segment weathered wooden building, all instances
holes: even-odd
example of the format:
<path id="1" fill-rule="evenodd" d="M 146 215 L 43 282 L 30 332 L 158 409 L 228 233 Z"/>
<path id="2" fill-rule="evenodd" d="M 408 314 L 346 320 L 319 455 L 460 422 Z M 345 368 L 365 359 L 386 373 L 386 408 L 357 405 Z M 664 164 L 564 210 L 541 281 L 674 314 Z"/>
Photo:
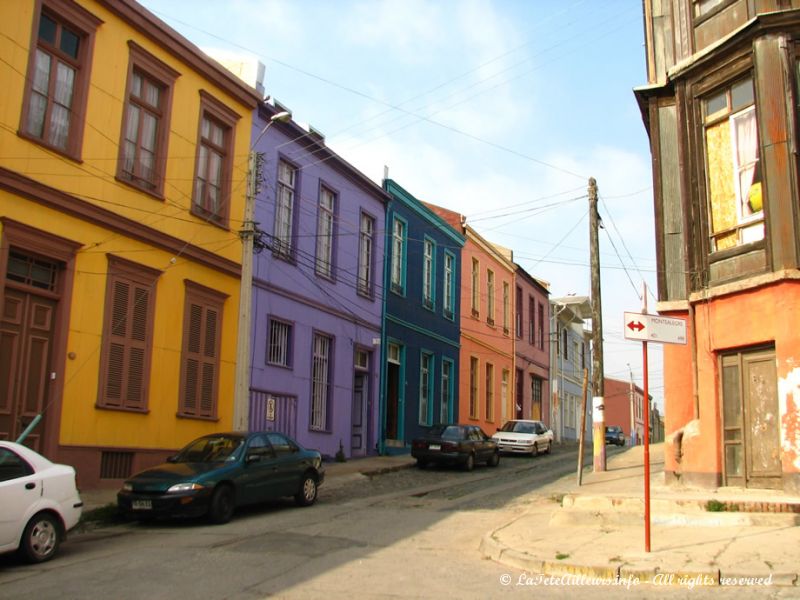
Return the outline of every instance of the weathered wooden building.
<path id="1" fill-rule="evenodd" d="M 800 226 L 798 176 L 798 109 L 800 105 L 800 0 L 644 0 L 648 84 L 635 90 L 650 139 L 653 161 L 659 294 L 658 312 L 687 318 L 690 344 L 664 348 L 666 434 L 672 451 L 666 452 L 665 470 L 670 478 L 705 486 L 732 485 L 800 490 L 800 310 Z"/>

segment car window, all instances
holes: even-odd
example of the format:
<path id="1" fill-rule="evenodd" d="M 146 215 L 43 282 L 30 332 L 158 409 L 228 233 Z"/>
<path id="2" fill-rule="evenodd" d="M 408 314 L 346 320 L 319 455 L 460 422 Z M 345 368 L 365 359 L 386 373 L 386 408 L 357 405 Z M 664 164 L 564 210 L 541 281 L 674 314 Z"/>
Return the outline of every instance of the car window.
<path id="1" fill-rule="evenodd" d="M 287 455 L 297 451 L 297 447 L 284 436 L 277 433 L 271 432 L 266 434 L 267 437 L 277 456 Z"/>
<path id="2" fill-rule="evenodd" d="M 0 448 L 0 481 L 7 481 L 30 475 L 34 473 L 32 466 L 20 456 L 11 450 L 6 448 Z"/>
<path id="3" fill-rule="evenodd" d="M 272 458 L 276 455 L 271 444 L 266 435 L 256 435 L 251 438 L 248 446 L 247 453 L 248 456 L 255 456 Z"/>
<path id="4" fill-rule="evenodd" d="M 235 458 L 234 454 L 243 443 L 243 438 L 238 436 L 222 435 L 215 436 L 206 436 L 198 439 L 192 442 L 179 452 L 175 458 L 175 462 L 182 463 L 198 463 L 221 462 L 226 460 Z"/>

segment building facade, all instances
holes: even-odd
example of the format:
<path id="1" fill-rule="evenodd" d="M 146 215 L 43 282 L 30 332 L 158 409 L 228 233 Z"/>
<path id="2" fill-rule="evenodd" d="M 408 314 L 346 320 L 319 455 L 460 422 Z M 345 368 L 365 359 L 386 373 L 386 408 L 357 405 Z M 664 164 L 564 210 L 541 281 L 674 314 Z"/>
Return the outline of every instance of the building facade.
<path id="1" fill-rule="evenodd" d="M 293 121 L 270 122 L 282 107 L 263 103 L 257 112 L 252 131 L 254 149 L 260 154 L 261 190 L 256 198 L 255 219 L 259 229 L 253 272 L 253 324 L 249 427 L 253 430 L 279 430 L 297 439 L 300 443 L 333 457 L 341 450 L 345 457 L 362 456 L 377 452 L 379 428 L 380 345 L 383 302 L 382 275 L 388 194 L 324 145 L 324 138 L 312 129 L 306 130 Z"/>
<path id="2" fill-rule="evenodd" d="M 136 3 L 123 0 L 11 0 L 0 3 L 1 80 L 5 91 L 0 144 L 0 303 L 3 307 L 0 325 L 0 438 L 15 439 L 37 419 L 25 442 L 54 460 L 76 465 L 80 487 L 115 486 L 134 471 L 159 461 L 196 436 L 231 427 L 242 245 L 239 239 L 246 189 L 237 179 L 246 169 L 250 114 L 259 99 L 255 91 L 236 80 L 177 33 Z"/>
<path id="3" fill-rule="evenodd" d="M 593 440 L 592 415 L 592 403 L 588 398 L 592 397 L 591 331 L 586 328 L 585 321 L 592 313 L 589 298 L 580 296 L 568 296 L 560 298 L 551 298 L 551 360 L 552 395 L 551 412 L 551 426 L 557 441 L 578 441 L 580 436 L 580 427 L 584 402 L 586 406 L 586 419 L 584 423 L 585 441 Z M 587 400 L 585 400 L 583 391 L 584 377 L 587 383 Z"/>
<path id="4" fill-rule="evenodd" d="M 514 418 L 540 420 L 551 426 L 550 403 L 550 347 L 549 291 L 546 285 L 529 274 L 519 265 L 515 263 L 514 294 L 514 336 L 515 362 L 514 409 L 513 414 Z"/>
<path id="5" fill-rule="evenodd" d="M 628 445 L 638 445 L 644 443 L 644 425 L 645 421 L 644 410 L 644 391 L 631 381 L 625 381 L 606 377 L 604 381 L 604 413 L 606 426 L 620 426 L 625 434 Z M 652 424 L 656 415 L 651 415 L 651 436 L 650 441 L 654 443 L 657 441 L 652 434 Z"/>
<path id="6" fill-rule="evenodd" d="M 460 346 L 459 330 L 461 311 L 460 299 L 462 250 L 465 241 L 462 235 L 451 227 L 426 205 L 417 199 L 391 179 L 385 179 L 384 188 L 392 197 L 387 215 L 384 291 L 385 306 L 382 351 L 383 379 L 383 419 L 384 448 L 388 453 L 410 448 L 411 441 L 421 433 L 424 427 L 437 423 L 457 422 L 461 419 L 459 402 Z"/>
<path id="7" fill-rule="evenodd" d="M 800 303 L 800 221 L 797 154 L 800 59 L 800 2 L 779 0 L 677 0 L 662 2 L 644 1 L 648 84 L 636 90 L 653 155 L 659 295 L 658 313 L 687 319 L 688 345 L 664 347 L 666 436 L 669 442 L 665 466 L 668 479 L 708 487 L 721 485 L 800 490 L 800 332 L 797 307 Z"/>
<path id="8" fill-rule="evenodd" d="M 490 436 L 509 419 L 514 418 L 517 412 L 514 405 L 515 375 L 514 335 L 513 326 L 515 264 L 510 250 L 492 244 L 466 223 L 466 218 L 461 214 L 436 206 L 430 206 L 467 239 L 462 254 L 462 283 L 460 293 L 461 311 L 460 328 L 461 350 L 460 354 L 461 372 L 459 383 L 459 418 L 461 423 L 479 425 Z"/>

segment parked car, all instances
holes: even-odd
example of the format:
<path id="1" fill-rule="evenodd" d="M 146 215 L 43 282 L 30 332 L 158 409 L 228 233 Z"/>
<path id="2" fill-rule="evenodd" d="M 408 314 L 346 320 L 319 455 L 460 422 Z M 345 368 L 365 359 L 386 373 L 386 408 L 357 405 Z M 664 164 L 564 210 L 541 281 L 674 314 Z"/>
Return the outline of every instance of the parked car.
<path id="1" fill-rule="evenodd" d="M 468 471 L 472 470 L 476 462 L 484 462 L 491 467 L 496 467 L 499 463 L 499 455 L 497 443 L 484 433 L 480 427 L 472 425 L 440 424 L 428 428 L 424 435 L 413 440 L 412 444 L 411 455 L 416 459 L 418 467 L 423 468 L 430 463 L 448 464 L 452 465 L 457 464 L 463 466 Z"/>
<path id="2" fill-rule="evenodd" d="M 255 432 L 251 433 L 220 433 L 203 436 L 191 442 L 165 463 L 143 471 L 126 480 L 117 495 L 118 505 L 123 514 L 139 520 L 146 520 L 158 517 L 192 517 L 207 516 L 211 522 L 221 524 L 230 521 L 237 507 L 292 495 L 299 506 L 311 506 L 317 499 L 318 488 L 324 481 L 322 458 L 318 451 L 305 449 L 288 436 L 275 432 Z"/>
<path id="3" fill-rule="evenodd" d="M 620 446 L 625 446 L 625 434 L 620 426 L 607 426 L 605 429 L 605 444 L 614 444 Z"/>
<path id="4" fill-rule="evenodd" d="M 32 563 L 38 563 L 52 559 L 68 533 L 80 520 L 83 505 L 76 486 L 76 473 L 74 467 L 53 463 L 28 447 L 12 442 L 0 441 L 0 553 L 18 551 L 22 558 Z"/>
<path id="5" fill-rule="evenodd" d="M 512 420 L 505 423 L 492 437 L 496 441 L 501 452 L 520 453 L 535 456 L 541 452 L 550 453 L 554 437 L 553 433 L 543 422 L 535 420 Z"/>

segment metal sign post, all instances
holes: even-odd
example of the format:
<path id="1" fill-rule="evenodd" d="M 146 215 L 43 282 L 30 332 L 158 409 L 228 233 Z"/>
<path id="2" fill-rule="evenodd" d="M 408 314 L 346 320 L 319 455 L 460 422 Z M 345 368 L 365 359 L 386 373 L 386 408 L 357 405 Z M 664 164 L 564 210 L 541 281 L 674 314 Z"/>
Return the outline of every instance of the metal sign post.
<path id="1" fill-rule="evenodd" d="M 649 391 L 648 341 L 659 343 L 686 344 L 686 320 L 647 314 L 647 285 L 643 283 L 643 304 L 641 313 L 624 312 L 625 323 L 624 330 L 626 339 L 641 341 L 643 354 L 644 432 L 643 438 L 644 444 L 644 460 L 645 552 L 650 552 L 650 527 L 651 523 L 650 514 L 650 457 L 649 450 L 650 436 L 649 432 L 650 426 Z"/>

